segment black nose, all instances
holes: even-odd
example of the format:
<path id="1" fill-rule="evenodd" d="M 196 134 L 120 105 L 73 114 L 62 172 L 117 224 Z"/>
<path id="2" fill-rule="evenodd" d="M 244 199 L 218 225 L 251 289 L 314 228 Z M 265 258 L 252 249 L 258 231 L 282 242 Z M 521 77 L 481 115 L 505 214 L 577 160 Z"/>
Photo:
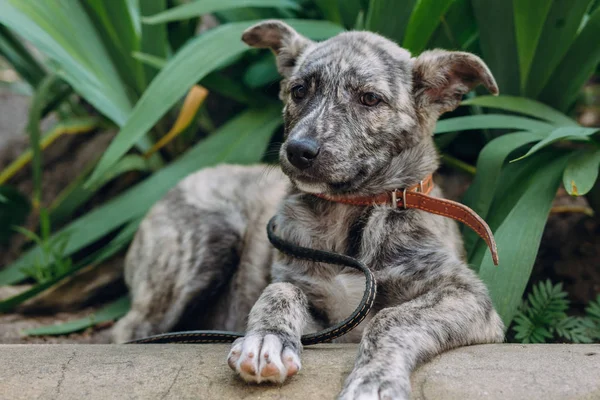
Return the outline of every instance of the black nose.
<path id="1" fill-rule="evenodd" d="M 288 159 L 290 163 L 299 169 L 304 169 L 308 168 L 319 153 L 320 148 L 316 141 L 309 139 L 300 139 L 298 140 L 292 140 L 288 142 L 286 150 Z"/>

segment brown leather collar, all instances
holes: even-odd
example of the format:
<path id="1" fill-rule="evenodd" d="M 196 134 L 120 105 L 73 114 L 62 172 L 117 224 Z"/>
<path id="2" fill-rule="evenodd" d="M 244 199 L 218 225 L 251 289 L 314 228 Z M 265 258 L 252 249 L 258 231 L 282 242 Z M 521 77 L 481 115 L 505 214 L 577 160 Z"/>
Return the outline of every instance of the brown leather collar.
<path id="1" fill-rule="evenodd" d="M 346 204 L 359 206 L 388 205 L 394 208 L 402 208 L 406 209 L 413 208 L 448 217 L 463 223 L 475 231 L 487 244 L 491 252 L 494 264 L 498 266 L 498 257 L 497 248 L 492 231 L 484 220 L 471 209 L 465 205 L 449 200 L 429 196 L 434 187 L 432 175 L 415 185 L 401 190 L 396 190 L 373 196 L 339 196 L 320 194 L 313 194 L 318 197 L 330 201 Z"/>

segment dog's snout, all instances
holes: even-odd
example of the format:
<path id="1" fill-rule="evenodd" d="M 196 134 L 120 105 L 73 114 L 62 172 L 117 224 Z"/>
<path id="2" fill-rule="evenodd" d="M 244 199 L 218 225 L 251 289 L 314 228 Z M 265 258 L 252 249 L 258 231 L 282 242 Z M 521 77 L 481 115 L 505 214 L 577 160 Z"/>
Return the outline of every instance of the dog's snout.
<path id="1" fill-rule="evenodd" d="M 288 142 L 286 150 L 288 159 L 290 163 L 299 169 L 305 169 L 310 166 L 319 153 L 320 148 L 317 142 L 311 139 L 298 139 L 296 140 L 292 140 Z"/>

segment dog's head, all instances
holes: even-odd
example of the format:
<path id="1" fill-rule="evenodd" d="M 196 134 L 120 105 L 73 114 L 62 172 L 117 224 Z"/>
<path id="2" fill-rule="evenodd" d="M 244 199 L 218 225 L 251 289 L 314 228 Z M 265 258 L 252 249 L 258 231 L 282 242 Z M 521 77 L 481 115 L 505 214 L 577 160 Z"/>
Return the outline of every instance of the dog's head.
<path id="1" fill-rule="evenodd" d="M 413 59 L 408 51 L 381 36 L 367 32 L 345 32 L 323 42 L 312 42 L 281 21 L 272 20 L 259 23 L 244 32 L 242 40 L 251 46 L 272 49 L 276 55 L 278 68 L 284 78 L 281 84 L 280 97 L 285 104 L 284 113 L 286 139 L 280 151 L 281 167 L 300 190 L 315 193 L 346 194 L 370 194 L 414 184 L 438 168 L 437 154 L 431 138 L 435 123 L 441 114 L 456 108 L 464 95 L 481 83 L 491 92 L 497 94 L 498 88 L 489 70 L 480 58 L 468 53 L 439 50 L 427 51 Z"/>

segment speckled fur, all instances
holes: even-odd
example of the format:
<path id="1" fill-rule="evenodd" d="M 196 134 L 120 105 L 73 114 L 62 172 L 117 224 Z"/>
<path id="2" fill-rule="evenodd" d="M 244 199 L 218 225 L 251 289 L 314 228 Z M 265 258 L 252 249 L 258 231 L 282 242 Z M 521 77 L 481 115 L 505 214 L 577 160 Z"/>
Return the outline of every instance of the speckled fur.
<path id="1" fill-rule="evenodd" d="M 347 317 L 360 301 L 365 283 L 359 272 L 323 264 L 301 261 L 270 250 L 263 230 L 270 215 L 276 213 L 279 236 L 301 246 L 347 254 L 360 259 L 373 271 L 378 283 L 376 306 L 360 327 L 337 341 L 361 342 L 357 361 L 340 394 L 340 399 L 404 399 L 410 396 L 410 373 L 417 365 L 446 350 L 470 344 L 503 341 L 503 324 L 493 307 L 486 288 L 464 262 L 462 243 L 454 221 L 418 210 L 393 209 L 385 206 L 361 207 L 334 203 L 315 197 L 311 193 L 368 195 L 413 185 L 438 168 L 438 157 L 431 137 L 437 118 L 444 112 L 456 108 L 462 96 L 480 83 L 497 94 L 496 82 L 483 62 L 472 54 L 437 50 L 425 52 L 416 58 L 383 37 L 367 32 L 346 32 L 319 44 L 308 40 L 280 21 L 266 21 L 247 30 L 242 39 L 251 46 L 270 48 L 275 52 L 282 79 L 280 96 L 283 101 L 286 138 L 280 154 L 282 174 L 257 167 L 222 166 L 189 176 L 155 206 L 142 224 L 127 257 L 127 280 L 133 295 L 133 310 L 114 328 L 117 342 L 173 329 L 183 322 L 208 329 L 240 329 L 247 324 L 247 336 L 234 342 L 227 362 L 242 378 L 250 382 L 282 382 L 300 369 L 300 335 L 322 329 Z M 319 155 L 308 169 L 298 170 L 286 158 L 286 144 L 297 138 L 312 138 L 320 144 Z M 359 101 L 364 92 L 376 92 L 383 101 L 372 108 Z M 306 87 L 306 97 L 297 101 L 290 93 L 297 84 Z M 431 195 L 443 196 L 438 188 Z"/>

